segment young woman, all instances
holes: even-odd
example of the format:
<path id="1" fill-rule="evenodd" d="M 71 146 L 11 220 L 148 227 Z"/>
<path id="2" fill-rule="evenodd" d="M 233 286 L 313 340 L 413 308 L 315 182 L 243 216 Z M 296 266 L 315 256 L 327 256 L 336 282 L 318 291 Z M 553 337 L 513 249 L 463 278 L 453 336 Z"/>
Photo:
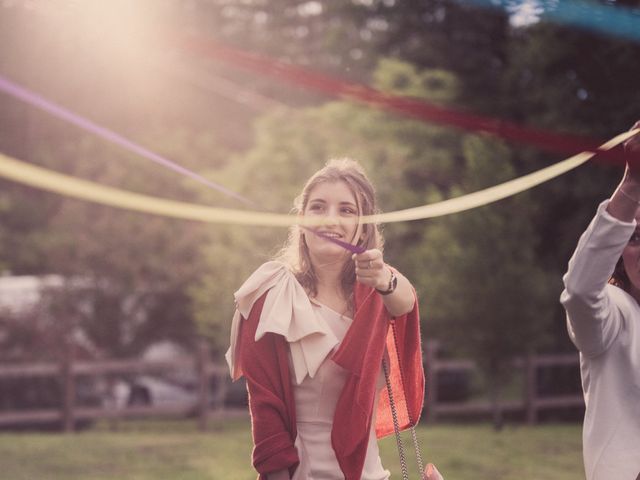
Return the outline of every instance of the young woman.
<path id="1" fill-rule="evenodd" d="M 233 321 L 231 346 L 227 355 L 234 379 L 244 374 L 247 381 L 254 444 L 253 463 L 261 479 L 314 479 L 381 480 L 390 478 L 379 457 L 376 438 L 394 432 L 382 367 L 384 358 L 390 368 L 390 377 L 402 429 L 417 422 L 422 408 L 424 389 L 418 310 L 414 289 L 402 274 L 385 263 L 382 250 L 382 237 L 376 225 L 359 223 L 359 217 L 377 212 L 374 188 L 359 165 L 351 160 L 331 161 L 309 179 L 295 205 L 298 215 L 323 220 L 322 225 L 307 228 L 293 227 L 286 245 L 276 261 L 267 262 L 254 272 L 235 294 L 237 311 Z M 326 237 L 364 247 L 364 253 L 354 255 Z"/>
<path id="2" fill-rule="evenodd" d="M 560 297 L 566 310 L 570 337 L 580 351 L 582 379 L 586 408 L 583 433 L 583 454 L 587 480 L 640 480 L 640 226 L 640 160 L 628 164 L 622 180 L 610 199 L 600 205 L 595 217 L 581 238 L 570 262 L 568 271 L 564 277 L 565 289 Z M 640 139 L 637 135 L 626 142 L 625 150 L 640 156 Z M 640 128 L 639 121 L 632 128 Z"/>

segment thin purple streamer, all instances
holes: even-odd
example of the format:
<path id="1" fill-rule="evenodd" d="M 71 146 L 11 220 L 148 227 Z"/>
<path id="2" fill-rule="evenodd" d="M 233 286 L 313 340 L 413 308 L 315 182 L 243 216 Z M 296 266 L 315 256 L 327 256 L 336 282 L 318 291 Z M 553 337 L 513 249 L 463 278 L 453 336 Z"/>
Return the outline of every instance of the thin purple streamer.
<path id="1" fill-rule="evenodd" d="M 252 207 L 256 206 L 252 201 L 233 191 L 167 159 L 143 147 L 112 131 L 66 109 L 14 83 L 0 75 L 0 90 L 39 109 L 43 110 L 80 128 L 95 134 L 98 136 L 152 161 L 206 185 L 226 195 L 234 198 Z"/>
<path id="2" fill-rule="evenodd" d="M 0 90 L 35 107 L 47 112 L 80 128 L 95 134 L 102 138 L 163 166 L 204 184 L 226 195 L 234 198 L 248 205 L 255 207 L 255 203 L 237 193 L 232 191 L 221 185 L 211 181 L 198 174 L 167 159 L 135 143 L 120 135 L 56 104 L 29 90 L 14 83 L 0 75 Z M 332 242 L 353 253 L 361 253 L 366 250 L 362 247 L 358 247 L 315 231 L 311 230 L 315 234 Z"/>
<path id="3" fill-rule="evenodd" d="M 321 232 L 316 231 L 307 228 L 306 230 L 308 230 L 322 238 L 330 241 L 355 254 L 360 254 L 366 251 L 365 247 L 355 245 L 348 243 L 327 235 Z"/>

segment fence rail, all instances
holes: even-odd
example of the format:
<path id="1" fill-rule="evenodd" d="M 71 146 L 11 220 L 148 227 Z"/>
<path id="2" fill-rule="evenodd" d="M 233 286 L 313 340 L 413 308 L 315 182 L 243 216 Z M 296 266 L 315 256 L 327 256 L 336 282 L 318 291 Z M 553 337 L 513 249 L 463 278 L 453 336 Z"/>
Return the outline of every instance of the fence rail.
<path id="1" fill-rule="evenodd" d="M 524 380 L 524 387 L 520 399 L 500 401 L 500 409 L 505 412 L 523 412 L 528 424 L 537 424 L 539 413 L 543 410 L 575 407 L 584 408 L 584 400 L 581 393 L 571 394 L 540 396 L 537 391 L 538 381 L 538 370 L 542 367 L 571 366 L 579 366 L 579 355 L 575 353 L 528 355 L 514 360 L 514 368 L 521 369 Z M 427 393 L 425 401 L 426 416 L 427 420 L 434 422 L 442 415 L 463 415 L 486 414 L 492 412 L 493 405 L 488 401 L 445 402 L 438 399 L 438 373 L 443 371 L 460 370 L 474 371 L 478 366 L 471 360 L 448 360 L 439 358 L 439 345 L 437 341 L 432 341 L 425 344 L 425 350 L 427 386 Z"/>
<path id="2" fill-rule="evenodd" d="M 203 342 L 198 348 L 193 358 L 167 361 L 132 360 L 112 360 L 84 361 L 76 360 L 72 346 L 65 349 L 65 354 L 59 362 L 45 363 L 30 363 L 10 365 L 0 365 L 0 380 L 5 379 L 35 378 L 40 377 L 57 378 L 62 391 L 60 408 L 0 411 L 0 426 L 15 424 L 36 424 L 44 422 L 57 422 L 62 425 L 64 431 L 73 431 L 78 421 L 101 419 L 116 421 L 123 418 L 153 416 L 181 417 L 196 414 L 200 430 L 205 430 L 208 419 L 223 415 L 228 416 L 234 413 L 229 411 L 221 412 L 227 384 L 228 369 L 211 362 L 208 349 Z M 127 405 L 121 408 L 106 403 L 98 407 L 86 407 L 76 404 L 77 376 L 93 377 L 108 376 L 130 377 L 138 375 L 168 373 L 177 371 L 195 372 L 197 376 L 197 402 L 180 405 Z M 210 381 L 213 377 L 218 378 L 216 398 L 210 398 Z"/>
<path id="3" fill-rule="evenodd" d="M 62 389 L 62 403 L 59 408 L 31 410 L 0 411 L 0 426 L 19 423 L 59 422 L 65 431 L 73 431 L 78 420 L 108 419 L 116 424 L 119 419 L 135 417 L 157 416 L 181 417 L 195 414 L 200 430 L 206 430 L 208 419 L 238 415 L 246 415 L 246 408 L 241 411 L 227 410 L 224 406 L 228 374 L 227 368 L 211 362 L 208 348 L 203 342 L 191 359 L 170 361 L 118 360 L 80 361 L 75 359 L 73 348 L 67 349 L 67 354 L 57 363 L 33 363 L 13 365 L 0 365 L 0 379 L 45 377 L 58 379 Z M 77 377 L 126 376 L 167 373 L 186 370 L 197 374 L 197 403 L 188 405 L 129 405 L 119 408 L 106 404 L 100 407 L 89 408 L 76 404 Z M 514 361 L 514 367 L 521 369 L 525 380 L 521 399 L 501 401 L 501 409 L 506 412 L 523 412 L 528 423 L 537 423 L 540 410 L 584 406 L 582 394 L 543 396 L 537 394 L 538 369 L 542 367 L 566 366 L 579 365 L 578 354 L 556 354 L 551 355 L 531 355 Z M 426 342 L 425 347 L 425 359 L 427 382 L 427 392 L 424 418 L 433 422 L 443 415 L 462 415 L 490 413 L 493 405 L 487 401 L 448 402 L 439 400 L 437 373 L 455 370 L 472 371 L 477 367 L 473 361 L 439 359 L 437 342 Z M 212 377 L 218 379 L 215 398 L 211 398 L 210 385 Z"/>

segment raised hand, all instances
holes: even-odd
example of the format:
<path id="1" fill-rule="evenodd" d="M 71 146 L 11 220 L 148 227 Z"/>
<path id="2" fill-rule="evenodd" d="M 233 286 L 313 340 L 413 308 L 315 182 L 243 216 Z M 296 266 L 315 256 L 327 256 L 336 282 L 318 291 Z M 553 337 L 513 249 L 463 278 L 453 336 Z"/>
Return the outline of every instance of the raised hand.
<path id="1" fill-rule="evenodd" d="M 640 208 L 640 135 L 635 135 L 624 143 L 625 152 L 629 155 L 630 159 L 628 160 L 622 180 L 614 192 L 607 207 L 608 213 L 620 220 L 628 222 L 634 220 Z M 640 128 L 640 120 L 633 125 L 632 130 Z"/>
<path id="2" fill-rule="evenodd" d="M 636 134 L 625 142 L 624 145 L 625 152 L 635 156 L 636 158 L 627 162 L 627 165 L 625 173 L 625 177 L 640 184 L 640 134 Z M 640 129 L 640 120 L 633 125 L 631 130 Z"/>
<path id="3" fill-rule="evenodd" d="M 359 254 L 354 254 L 352 257 L 355 263 L 356 278 L 358 282 L 379 289 L 386 290 L 391 276 L 391 270 L 385 265 L 382 252 L 378 249 L 371 249 Z"/>

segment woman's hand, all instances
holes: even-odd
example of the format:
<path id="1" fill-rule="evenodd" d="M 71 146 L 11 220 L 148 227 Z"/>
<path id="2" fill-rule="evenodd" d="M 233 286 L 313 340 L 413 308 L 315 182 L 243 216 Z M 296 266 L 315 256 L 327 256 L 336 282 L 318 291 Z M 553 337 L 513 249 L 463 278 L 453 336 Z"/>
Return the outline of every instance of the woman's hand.
<path id="1" fill-rule="evenodd" d="M 381 295 L 385 306 L 388 312 L 393 316 L 400 316 L 410 312 L 414 308 L 416 300 L 414 290 L 410 283 L 400 272 L 392 271 L 390 267 L 384 263 L 382 252 L 377 249 L 372 249 L 359 254 L 354 254 L 352 258 L 355 262 L 356 280 L 361 283 L 376 289 L 382 292 L 387 292 L 390 287 L 390 283 L 392 279 L 392 273 L 395 273 L 396 279 L 394 282 L 395 287 L 390 294 Z"/>
<path id="2" fill-rule="evenodd" d="M 636 156 L 632 161 L 628 161 L 625 173 L 625 179 L 633 180 L 636 183 L 640 184 L 640 134 L 636 134 L 636 135 L 627 140 L 624 144 L 624 149 L 626 153 Z M 640 129 L 640 121 L 637 121 L 630 130 Z"/>
<path id="3" fill-rule="evenodd" d="M 640 153 L 640 134 L 636 134 L 636 135 L 627 140 L 624 144 L 625 151 L 628 151 L 632 153 Z M 630 130 L 640 129 L 640 120 L 634 124 Z"/>
<path id="4" fill-rule="evenodd" d="M 635 217 L 640 207 L 640 135 L 637 134 L 629 139 L 624 143 L 625 153 L 636 156 L 635 160 L 627 161 L 625 172 L 621 182 L 612 196 L 606 210 L 614 217 L 620 220 L 628 222 L 632 221 Z M 640 120 L 633 125 L 632 130 L 640 128 Z"/>
<path id="5" fill-rule="evenodd" d="M 375 249 L 371 249 L 359 254 L 354 254 L 352 257 L 355 263 L 356 280 L 365 285 L 384 291 L 388 288 L 391 277 L 391 269 L 384 263 L 382 251 Z"/>

